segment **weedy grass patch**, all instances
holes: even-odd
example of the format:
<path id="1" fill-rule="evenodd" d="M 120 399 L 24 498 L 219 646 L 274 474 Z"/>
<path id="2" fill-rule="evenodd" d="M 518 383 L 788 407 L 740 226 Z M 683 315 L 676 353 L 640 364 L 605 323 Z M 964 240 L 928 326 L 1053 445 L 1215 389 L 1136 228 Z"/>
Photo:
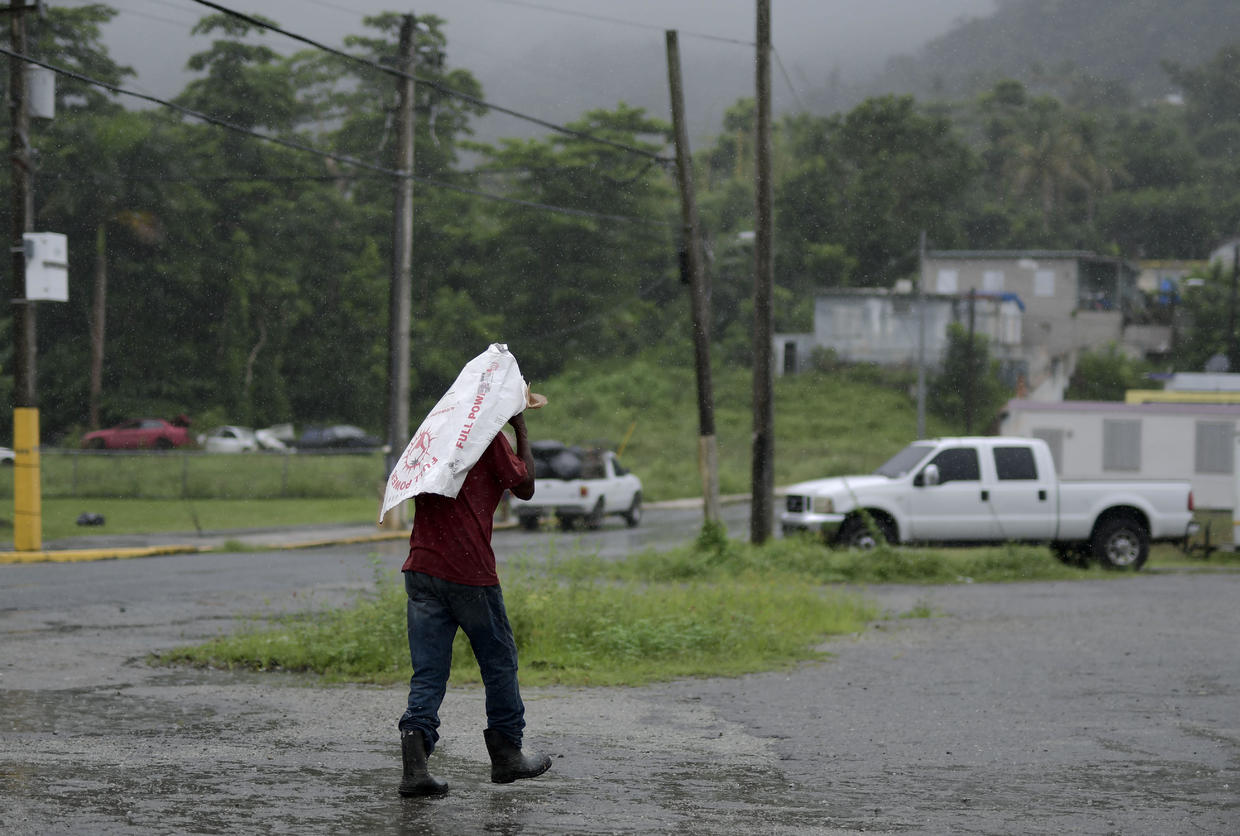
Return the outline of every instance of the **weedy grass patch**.
<path id="1" fill-rule="evenodd" d="M 641 579 L 661 582 L 708 581 L 747 573 L 754 576 L 772 574 L 791 575 L 814 584 L 849 584 L 910 583 L 933 584 L 1074 579 L 1104 574 L 1099 568 L 1074 568 L 1057 561 L 1046 547 L 1011 544 L 991 547 L 940 549 L 883 546 L 867 551 L 826 548 L 819 537 L 807 536 L 772 540 L 760 546 L 726 538 L 719 530 L 706 525 L 695 543 L 666 551 L 645 551 L 618 562 L 583 553 L 551 558 L 554 571 L 564 577 L 580 579 L 597 577 L 631 581 Z"/>
<path id="2" fill-rule="evenodd" d="M 858 632 L 878 614 L 875 604 L 857 593 L 821 586 L 796 573 L 738 571 L 695 580 L 620 579 L 559 572 L 557 566 L 506 572 L 505 601 L 521 656 L 524 684 L 629 685 L 683 677 L 731 675 L 782 668 L 823 656 L 816 648 L 828 636 Z M 157 661 L 216 667 L 313 672 L 330 681 L 394 683 L 409 676 L 403 584 L 391 572 L 378 579 L 374 588 L 348 606 L 243 623 L 237 633 L 162 654 Z M 459 632 L 454 647 L 452 679 L 458 682 L 478 682 L 477 667 L 466 639 Z"/>
<path id="3" fill-rule="evenodd" d="M 870 551 L 830 551 L 811 537 L 774 540 L 759 546 L 727 538 L 720 527 L 705 526 L 696 542 L 665 552 L 643 552 L 617 562 L 579 551 L 540 560 L 514 560 L 505 570 L 505 600 L 521 656 L 523 682 L 532 685 L 630 685 L 691 676 L 726 676 L 783 668 L 822 656 L 818 648 L 827 637 L 857 632 L 878 615 L 875 603 L 850 587 L 878 583 L 947 583 L 1066 579 L 1110 574 L 1062 565 L 1045 548 L 1018 546 L 948 550 L 881 548 Z M 385 573 L 349 607 L 331 608 L 244 624 L 238 633 L 163 654 L 163 662 L 318 673 L 330 681 L 397 682 L 409 676 L 403 586 L 395 573 Z M 477 667 L 465 637 L 457 634 L 451 677 L 458 682 L 478 682 Z"/>

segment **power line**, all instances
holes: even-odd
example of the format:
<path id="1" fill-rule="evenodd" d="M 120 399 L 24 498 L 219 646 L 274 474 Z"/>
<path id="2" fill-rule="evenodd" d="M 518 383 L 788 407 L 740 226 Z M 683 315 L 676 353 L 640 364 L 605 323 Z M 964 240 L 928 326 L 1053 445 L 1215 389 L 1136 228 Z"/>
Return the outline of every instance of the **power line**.
<path id="1" fill-rule="evenodd" d="M 669 165 L 672 160 L 649 151 L 557 124 L 485 101 L 469 94 L 447 87 L 437 80 L 420 76 L 415 73 L 407 73 L 394 67 L 348 53 L 254 17 L 228 8 L 210 0 L 191 0 L 196 3 L 245 21 L 252 25 L 272 31 L 334 55 L 366 66 L 392 76 L 416 81 L 430 86 L 440 92 L 474 105 L 518 118 L 557 132 L 613 147 Z"/>
<path id="2" fill-rule="evenodd" d="M 594 20 L 646 30 L 665 31 L 667 27 L 632 21 L 536 3 L 525 0 L 490 0 L 490 2 L 506 5 L 528 8 L 574 17 Z M 680 29 L 678 33 L 686 37 L 756 48 L 756 42 L 746 40 L 712 35 Z M 773 47 L 771 49 L 786 84 L 799 107 L 803 110 L 804 106 L 799 94 L 783 64 L 782 60 Z"/>
<path id="3" fill-rule="evenodd" d="M 240 134 L 256 138 L 295 150 L 316 155 L 392 177 L 407 178 L 426 185 L 455 191 L 495 201 L 574 216 L 659 226 L 671 226 L 669 223 L 642 218 L 593 212 L 497 195 L 411 174 L 364 161 L 351 156 L 314 147 L 290 140 L 261 133 L 150 95 L 129 90 L 16 52 L 0 45 L 0 53 L 53 71 L 57 73 L 116 93 L 133 97 L 169 108 L 180 113 Z"/>
<path id="4" fill-rule="evenodd" d="M 805 111 L 805 106 L 792 82 L 780 56 L 777 50 L 772 47 L 771 52 L 774 57 L 782 75 L 800 109 Z"/>
<path id="5" fill-rule="evenodd" d="M 643 23 L 557 7 L 520 0 L 489 0 L 496 3 L 539 10 L 559 14 L 627 26 L 634 28 L 665 32 L 667 27 Z M 682 35 L 700 39 L 752 47 L 757 45 L 752 41 L 748 41 L 682 30 L 679 30 Z"/>

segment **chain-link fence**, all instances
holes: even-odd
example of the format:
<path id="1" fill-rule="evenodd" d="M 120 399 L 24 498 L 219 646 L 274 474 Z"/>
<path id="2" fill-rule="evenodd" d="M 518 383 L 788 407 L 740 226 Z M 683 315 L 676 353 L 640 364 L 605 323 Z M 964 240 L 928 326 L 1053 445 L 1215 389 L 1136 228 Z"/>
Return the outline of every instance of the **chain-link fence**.
<path id="1" fill-rule="evenodd" d="M 40 474 L 42 497 L 53 498 L 235 499 L 374 497 L 386 476 L 383 453 L 287 452 L 262 452 L 227 454 L 188 450 L 154 451 L 103 451 L 42 448 Z M 5 468 L 0 480 L 0 495 L 12 496 L 11 468 Z"/>

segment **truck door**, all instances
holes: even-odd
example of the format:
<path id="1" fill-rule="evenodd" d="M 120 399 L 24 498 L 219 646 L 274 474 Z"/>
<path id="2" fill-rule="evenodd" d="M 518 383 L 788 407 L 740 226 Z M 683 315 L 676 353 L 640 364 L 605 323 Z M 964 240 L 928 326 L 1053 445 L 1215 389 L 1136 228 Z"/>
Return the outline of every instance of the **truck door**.
<path id="1" fill-rule="evenodd" d="M 1019 444 L 997 445 L 993 448 L 993 460 L 996 478 L 991 486 L 990 501 L 1000 528 L 1000 536 L 1006 540 L 1049 540 L 1054 537 L 1057 527 L 1057 484 L 1054 472 L 1039 472 L 1037 459 L 1031 446 Z"/>
<path id="2" fill-rule="evenodd" d="M 935 541 L 996 540 L 999 536 L 982 481 L 978 452 L 974 446 L 943 449 L 921 468 L 913 483 L 909 519 L 909 539 Z M 927 484 L 926 473 L 932 465 L 938 473 L 938 484 Z"/>

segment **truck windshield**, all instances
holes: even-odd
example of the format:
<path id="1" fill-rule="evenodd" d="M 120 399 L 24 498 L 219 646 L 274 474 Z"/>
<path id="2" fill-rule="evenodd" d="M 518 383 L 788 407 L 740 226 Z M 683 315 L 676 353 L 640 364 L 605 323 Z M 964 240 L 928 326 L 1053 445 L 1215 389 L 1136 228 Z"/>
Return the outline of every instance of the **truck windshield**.
<path id="1" fill-rule="evenodd" d="M 933 444 L 913 443 L 902 450 L 878 468 L 874 473 L 891 478 L 899 478 L 912 470 L 935 449 Z"/>

